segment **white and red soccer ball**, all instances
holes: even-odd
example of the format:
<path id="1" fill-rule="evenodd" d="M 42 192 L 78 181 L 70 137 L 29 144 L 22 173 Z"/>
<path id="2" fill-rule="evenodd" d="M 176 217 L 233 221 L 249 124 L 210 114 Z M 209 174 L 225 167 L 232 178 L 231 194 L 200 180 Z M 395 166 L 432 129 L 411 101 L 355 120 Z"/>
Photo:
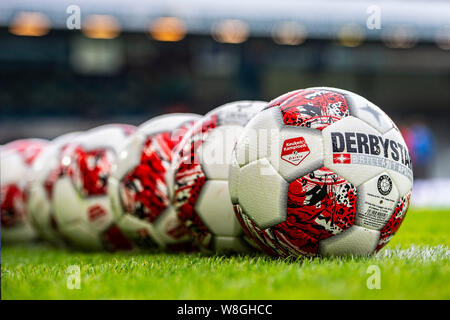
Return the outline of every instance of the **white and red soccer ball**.
<path id="1" fill-rule="evenodd" d="M 108 181 L 112 167 L 124 142 L 135 130 L 134 126 L 119 124 L 101 126 L 87 131 L 75 138 L 64 150 L 61 157 L 59 174 L 53 186 L 53 204 L 54 216 L 58 230 L 70 244 L 81 249 L 94 250 L 109 249 L 107 250 L 126 249 L 131 247 L 130 243 L 113 222 L 113 216 L 108 193 Z"/>
<path id="2" fill-rule="evenodd" d="M 179 249 L 188 250 L 192 248 L 192 240 L 188 233 L 187 228 L 180 222 L 172 205 L 173 183 L 173 174 L 171 169 L 172 153 L 186 132 L 200 116 L 193 114 L 170 114 L 154 118 L 139 126 L 137 131 L 129 138 L 121 150 L 109 180 L 109 194 L 113 210 L 115 222 L 119 228 L 134 245 L 141 249 L 162 248 L 174 250 Z"/>
<path id="3" fill-rule="evenodd" d="M 37 238 L 37 234 L 32 225 L 28 216 L 27 203 L 28 196 L 27 191 L 31 167 L 36 158 L 47 145 L 47 141 L 39 139 L 24 139 L 14 141 L 0 147 L 1 205 L 1 239 L 2 243 L 11 243 L 31 241 Z"/>
<path id="4" fill-rule="evenodd" d="M 229 178 L 230 193 L 236 215 L 247 235 L 269 254 L 280 256 L 349 255 L 367 255 L 377 251 L 387 244 L 398 229 L 408 209 L 413 179 L 410 157 L 405 143 L 398 129 L 389 117 L 379 108 L 361 96 L 344 90 L 323 87 L 293 91 L 273 100 L 248 123 L 233 152 L 233 163 Z"/>
<path id="5" fill-rule="evenodd" d="M 61 165 L 62 155 L 64 151 L 79 134 L 74 132 L 62 135 L 49 142 L 42 152 L 38 155 L 31 168 L 28 197 L 27 205 L 30 219 L 39 235 L 43 239 L 55 245 L 59 246 L 64 244 L 64 240 L 59 231 L 55 220 L 52 202 L 53 198 L 54 183 L 58 180 L 61 173 Z"/>
<path id="6" fill-rule="evenodd" d="M 238 137 L 239 137 L 248 121 L 266 106 L 267 102 L 255 101 L 239 101 L 224 105 L 211 111 L 195 124 L 186 134 L 177 150 L 173 161 L 174 179 L 174 193 L 173 202 L 180 220 L 188 227 L 196 242 L 202 250 L 211 252 L 216 251 L 220 252 L 235 251 L 241 252 L 249 250 L 249 244 L 245 241 L 243 231 L 234 213 L 228 190 L 228 177 L 231 160 L 231 153 Z"/>

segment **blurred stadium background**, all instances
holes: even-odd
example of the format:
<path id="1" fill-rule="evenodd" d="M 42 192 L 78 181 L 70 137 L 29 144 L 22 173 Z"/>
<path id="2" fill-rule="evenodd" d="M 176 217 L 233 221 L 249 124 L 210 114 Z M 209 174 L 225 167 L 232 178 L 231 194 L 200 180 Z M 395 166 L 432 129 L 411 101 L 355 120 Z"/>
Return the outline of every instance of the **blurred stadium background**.
<path id="1" fill-rule="evenodd" d="M 203 113 L 226 102 L 242 99 L 271 99 L 290 90 L 314 86 L 334 86 L 353 91 L 369 99 L 385 110 L 401 128 L 412 153 L 416 178 L 414 204 L 418 206 L 450 206 L 450 2 L 434 0 L 376 0 L 372 1 L 342 0 L 305 1 L 301 0 L 232 0 L 222 1 L 188 0 L 169 1 L 111 0 L 80 1 L 52 0 L 2 0 L 0 4 L 0 144 L 22 137 L 53 138 L 68 131 L 83 130 L 109 122 L 123 122 L 138 124 L 160 113 L 184 111 Z"/>

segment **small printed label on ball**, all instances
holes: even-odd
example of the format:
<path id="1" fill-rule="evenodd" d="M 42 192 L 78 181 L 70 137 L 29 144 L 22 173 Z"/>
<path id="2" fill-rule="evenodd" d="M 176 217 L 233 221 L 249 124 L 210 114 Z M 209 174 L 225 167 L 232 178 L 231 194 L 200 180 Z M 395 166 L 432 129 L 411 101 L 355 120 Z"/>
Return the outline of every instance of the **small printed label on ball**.
<path id="1" fill-rule="evenodd" d="M 371 229 L 380 230 L 386 224 L 393 212 L 398 196 L 397 190 L 393 188 L 392 179 L 387 175 L 383 174 L 374 178 L 360 187 L 359 194 L 360 192 L 360 202 L 358 206 L 358 211 L 355 222 L 358 225 Z"/>
<path id="2" fill-rule="evenodd" d="M 310 150 L 303 137 L 295 137 L 297 138 L 292 138 L 284 141 L 281 154 L 281 159 L 282 159 L 294 165 L 298 165 L 300 163 L 310 154 Z"/>
<path id="3" fill-rule="evenodd" d="M 366 210 L 362 212 L 359 212 L 356 219 L 356 223 L 365 227 L 373 229 L 379 230 L 385 225 L 389 218 L 392 212 L 391 208 L 388 208 L 375 203 L 380 202 L 377 198 L 372 195 L 366 195 L 370 200 L 364 202 L 364 206 Z"/>

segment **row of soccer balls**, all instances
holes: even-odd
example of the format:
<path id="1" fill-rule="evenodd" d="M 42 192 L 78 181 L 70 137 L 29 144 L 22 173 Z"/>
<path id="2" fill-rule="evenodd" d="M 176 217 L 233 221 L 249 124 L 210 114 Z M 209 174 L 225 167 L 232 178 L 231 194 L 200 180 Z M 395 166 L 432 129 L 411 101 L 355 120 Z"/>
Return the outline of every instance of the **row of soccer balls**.
<path id="1" fill-rule="evenodd" d="M 208 252 L 241 252 L 260 250 L 276 256 L 353 255 L 366 255 L 377 251 L 387 244 L 401 224 L 408 208 L 413 178 L 408 150 L 398 128 L 382 110 L 359 95 L 341 89 L 321 87 L 293 91 L 268 102 L 256 101 L 238 101 L 221 106 L 202 116 L 191 114 L 169 114 L 154 118 L 137 127 L 121 124 L 104 125 L 81 133 L 70 133 L 49 141 L 34 139 L 17 140 L 1 147 L 1 231 L 2 243 L 33 240 L 38 235 L 56 245 L 66 245 L 89 250 L 117 250 L 163 248 L 169 250 L 202 250 Z"/>

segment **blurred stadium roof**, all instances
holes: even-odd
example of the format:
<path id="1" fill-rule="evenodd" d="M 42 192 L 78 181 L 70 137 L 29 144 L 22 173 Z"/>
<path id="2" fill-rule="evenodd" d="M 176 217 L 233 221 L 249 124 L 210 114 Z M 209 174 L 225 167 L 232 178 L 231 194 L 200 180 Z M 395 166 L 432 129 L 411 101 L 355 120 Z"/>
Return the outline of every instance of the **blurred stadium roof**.
<path id="1" fill-rule="evenodd" d="M 19 0 L 0 2 L 0 26 L 8 26 L 20 11 L 37 11 L 46 15 L 53 29 L 66 29 L 67 7 L 77 4 L 80 8 L 82 21 L 91 14 L 113 15 L 118 21 L 122 31 L 146 31 L 152 21 L 159 17 L 175 17 L 181 19 L 189 34 L 208 34 L 216 22 L 225 19 L 239 19 L 247 24 L 251 36 L 265 36 L 270 35 L 274 27 L 281 22 L 294 21 L 300 24 L 306 31 L 309 38 L 334 38 L 344 25 L 351 23 L 359 25 L 364 32 L 366 39 L 380 39 L 386 31 L 399 26 L 406 27 L 421 41 L 435 41 L 437 34 L 444 35 L 448 40 L 450 24 L 450 1 L 410 0 L 412 1 L 376 0 L 367 1 L 345 0 L 317 0 L 313 1 L 295 0 L 233 0 L 221 1 L 199 0 L 154 0 L 150 1 L 136 0 L 39 0 Z M 370 30 L 365 26 L 370 13 L 369 6 L 378 5 L 381 15 L 381 29 Z"/>

